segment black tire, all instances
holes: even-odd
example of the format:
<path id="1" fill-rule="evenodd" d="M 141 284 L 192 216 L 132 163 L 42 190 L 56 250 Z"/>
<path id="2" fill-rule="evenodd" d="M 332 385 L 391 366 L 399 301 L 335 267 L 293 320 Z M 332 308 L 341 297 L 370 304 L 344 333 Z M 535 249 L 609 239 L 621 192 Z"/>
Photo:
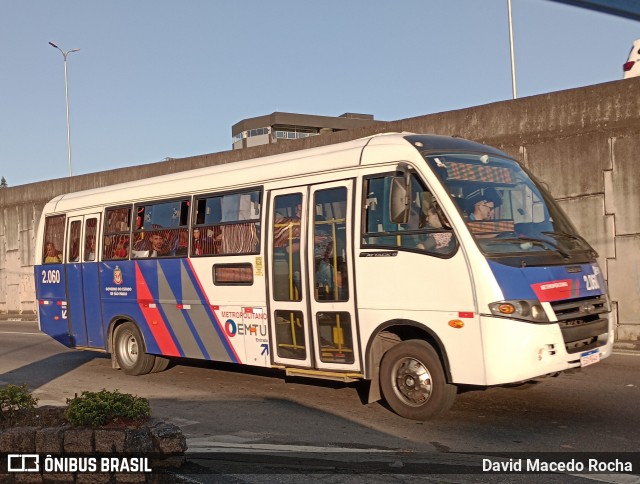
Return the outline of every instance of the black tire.
<path id="1" fill-rule="evenodd" d="M 149 373 L 155 365 L 155 356 L 145 353 L 144 341 L 140 332 L 136 325 L 128 321 L 117 327 L 114 336 L 114 352 L 116 360 L 120 368 L 128 375 L 141 375 Z"/>
<path id="2" fill-rule="evenodd" d="M 169 366 L 171 362 L 172 361 L 168 358 L 156 355 L 154 364 L 151 370 L 151 373 L 160 372 L 166 370 Z"/>
<path id="3" fill-rule="evenodd" d="M 447 411 L 454 402 L 457 391 L 457 386 L 447 383 L 439 357 L 433 347 L 424 341 L 418 340 L 409 340 L 396 344 L 384 354 L 381 364 L 380 373 L 380 383 L 383 394 L 389 406 L 399 415 L 409 419 L 423 421 L 437 416 Z"/>

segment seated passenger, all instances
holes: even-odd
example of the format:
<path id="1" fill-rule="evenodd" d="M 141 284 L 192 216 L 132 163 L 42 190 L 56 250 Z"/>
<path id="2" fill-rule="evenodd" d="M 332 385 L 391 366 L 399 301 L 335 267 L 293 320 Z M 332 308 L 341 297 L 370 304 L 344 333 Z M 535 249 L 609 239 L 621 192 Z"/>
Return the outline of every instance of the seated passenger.
<path id="1" fill-rule="evenodd" d="M 444 252 L 450 252 L 453 247 L 454 240 L 452 232 L 448 231 L 430 233 L 424 243 L 424 248 L 431 251 Z M 444 215 L 440 211 L 434 201 L 426 210 L 426 220 L 425 227 L 432 229 L 444 229 L 443 219 Z"/>
<path id="2" fill-rule="evenodd" d="M 169 248 L 166 243 L 164 235 L 160 232 L 153 232 L 150 236 L 150 244 L 149 257 L 159 257 L 169 255 Z"/>
<path id="3" fill-rule="evenodd" d="M 128 236 L 124 236 L 124 238 L 118 242 L 114 250 L 113 258 L 118 259 L 122 259 L 127 258 L 128 254 L 128 246 L 129 240 Z"/>
<path id="4" fill-rule="evenodd" d="M 45 263 L 58 263 L 62 262 L 61 254 L 56 248 L 54 242 L 45 242 Z"/>
<path id="5" fill-rule="evenodd" d="M 188 252 L 188 233 L 186 229 L 180 231 L 176 245 L 174 251 L 174 255 L 179 256 L 186 256 Z"/>

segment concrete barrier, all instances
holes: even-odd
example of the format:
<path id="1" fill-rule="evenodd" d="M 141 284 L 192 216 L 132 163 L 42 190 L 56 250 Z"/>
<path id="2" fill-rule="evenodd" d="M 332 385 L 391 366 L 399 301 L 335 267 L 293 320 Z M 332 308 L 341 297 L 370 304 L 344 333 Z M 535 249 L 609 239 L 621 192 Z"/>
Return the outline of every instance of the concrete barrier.
<path id="1" fill-rule="evenodd" d="M 599 260 L 608 282 L 612 299 L 618 340 L 640 340 L 640 177 L 636 164 L 640 142 L 640 77 L 602 84 L 395 121 L 336 133 L 233 151 L 228 151 L 0 189 L 0 313 L 15 315 L 34 314 L 36 307 L 33 270 L 36 227 L 45 202 L 59 194 L 201 167 L 232 162 L 345 141 L 386 131 L 405 131 L 459 136 L 492 145 L 507 152 L 522 162 L 547 184 L 580 231 L 600 254 Z"/>

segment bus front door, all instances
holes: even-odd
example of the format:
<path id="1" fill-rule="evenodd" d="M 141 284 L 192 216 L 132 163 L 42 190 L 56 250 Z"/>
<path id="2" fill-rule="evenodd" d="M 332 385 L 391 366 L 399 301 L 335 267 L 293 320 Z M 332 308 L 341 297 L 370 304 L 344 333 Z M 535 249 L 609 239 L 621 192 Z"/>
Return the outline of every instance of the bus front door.
<path id="1" fill-rule="evenodd" d="M 306 279 L 306 269 L 301 251 L 306 241 L 306 217 L 302 215 L 307 212 L 307 187 L 294 189 L 280 190 L 271 192 L 269 232 L 271 234 L 269 259 L 270 289 L 269 320 L 271 325 L 273 361 L 277 363 L 310 368 L 312 363 L 309 341 L 310 335 L 308 313 L 308 288 L 303 283 Z"/>
<path id="2" fill-rule="evenodd" d="M 98 233 L 100 225 L 100 214 L 83 215 L 68 218 L 67 235 L 66 267 L 67 285 L 68 316 L 73 346 L 79 347 L 89 347 L 100 348 L 104 347 L 104 340 L 102 324 L 99 279 L 99 266 L 97 261 L 99 240 Z"/>
<path id="3" fill-rule="evenodd" d="M 324 370 L 359 372 L 361 368 L 358 344 L 354 298 L 353 263 L 352 257 L 353 181 L 344 181 L 314 185 L 307 187 L 275 191 L 271 193 L 270 213 L 270 298 L 270 321 L 273 340 L 273 359 L 274 363 Z"/>

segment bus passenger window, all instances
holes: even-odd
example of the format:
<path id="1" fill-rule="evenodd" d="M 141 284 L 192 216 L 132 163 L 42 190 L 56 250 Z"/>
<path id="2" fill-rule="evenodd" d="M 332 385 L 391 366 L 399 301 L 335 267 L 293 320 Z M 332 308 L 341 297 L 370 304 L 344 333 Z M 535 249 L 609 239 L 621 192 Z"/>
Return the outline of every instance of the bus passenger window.
<path id="1" fill-rule="evenodd" d="M 186 257 L 188 250 L 188 225 L 190 205 L 190 199 L 163 201 L 136 206 L 136 229 L 133 233 L 133 241 L 132 254 L 133 258 L 158 257 Z"/>
<path id="2" fill-rule="evenodd" d="M 260 252 L 260 233 L 261 201 L 262 193 L 259 189 L 252 191 L 229 193 L 196 199 L 191 245 L 191 256 L 245 254 L 256 254 Z"/>
<path id="3" fill-rule="evenodd" d="M 65 215 L 59 215 L 57 216 L 47 217 L 45 222 L 44 241 L 42 259 L 44 264 L 58 263 L 62 262 L 62 253 L 60 249 L 64 248 L 64 239 Z"/>
<path id="4" fill-rule="evenodd" d="M 129 258 L 130 242 L 130 232 L 131 206 L 126 207 L 110 208 L 106 209 L 105 216 L 104 236 L 102 238 L 102 260 L 120 260 Z M 89 247 L 85 247 L 85 254 L 90 253 L 90 241 Z"/>

